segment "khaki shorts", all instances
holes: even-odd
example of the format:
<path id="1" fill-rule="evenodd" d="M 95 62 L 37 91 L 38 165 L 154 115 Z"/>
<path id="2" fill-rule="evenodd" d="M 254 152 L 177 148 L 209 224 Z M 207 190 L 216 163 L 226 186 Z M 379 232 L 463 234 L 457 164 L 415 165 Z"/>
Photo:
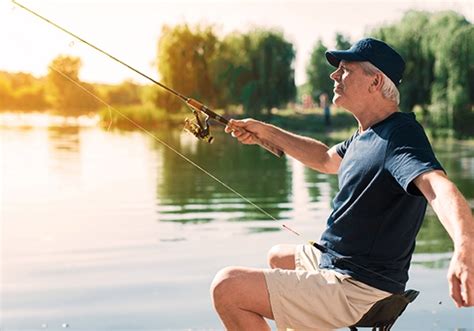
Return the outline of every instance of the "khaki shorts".
<path id="1" fill-rule="evenodd" d="M 320 254 L 319 250 L 310 245 L 297 245 L 295 256 L 296 270 L 268 269 L 264 272 L 273 313 L 278 330 L 292 329 L 305 330 L 330 330 L 350 326 L 357 322 L 371 307 L 374 303 L 392 294 L 391 293 L 380 290 L 355 280 L 349 276 L 331 270 L 318 268 Z"/>

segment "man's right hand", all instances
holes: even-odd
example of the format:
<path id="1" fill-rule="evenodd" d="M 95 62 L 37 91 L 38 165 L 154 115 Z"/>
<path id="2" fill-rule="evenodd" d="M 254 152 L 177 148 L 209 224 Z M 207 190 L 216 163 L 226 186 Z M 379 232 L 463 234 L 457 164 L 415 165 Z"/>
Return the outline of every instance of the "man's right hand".
<path id="1" fill-rule="evenodd" d="M 225 133 L 231 133 L 232 136 L 238 139 L 238 141 L 244 144 L 257 144 L 258 142 L 256 138 L 265 139 L 265 129 L 266 125 L 262 122 L 249 118 L 247 119 L 239 120 L 235 120 L 231 119 L 225 129 Z"/>

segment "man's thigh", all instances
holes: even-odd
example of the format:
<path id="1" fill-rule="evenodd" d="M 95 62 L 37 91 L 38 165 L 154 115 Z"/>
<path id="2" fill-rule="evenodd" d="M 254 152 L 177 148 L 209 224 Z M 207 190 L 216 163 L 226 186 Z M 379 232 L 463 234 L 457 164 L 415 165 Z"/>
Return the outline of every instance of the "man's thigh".
<path id="1" fill-rule="evenodd" d="M 218 272 L 213 281 L 212 288 L 212 295 L 216 306 L 230 304 L 234 305 L 238 308 L 256 313 L 266 318 L 273 319 L 273 313 L 271 307 L 267 286 L 264 274 L 264 269 L 237 267 L 227 267 Z"/>

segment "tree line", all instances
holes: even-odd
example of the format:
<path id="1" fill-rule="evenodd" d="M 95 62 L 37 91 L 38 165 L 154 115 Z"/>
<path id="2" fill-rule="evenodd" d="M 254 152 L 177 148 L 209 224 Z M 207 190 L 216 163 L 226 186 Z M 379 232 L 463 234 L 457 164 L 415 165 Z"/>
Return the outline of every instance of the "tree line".
<path id="1" fill-rule="evenodd" d="M 257 117 L 264 113 L 269 114 L 272 108 L 282 106 L 295 99 L 296 91 L 293 66 L 295 54 L 294 46 L 285 39 L 282 32 L 275 30 L 266 30 L 258 29 L 245 34 L 233 33 L 219 40 L 212 27 L 204 27 L 198 26 L 193 29 L 186 24 L 173 26 L 165 26 L 158 41 L 156 62 L 160 81 L 184 95 L 198 99 L 216 108 L 242 106 L 248 115 Z M 183 103 L 177 98 L 159 87 L 141 86 L 130 81 L 126 81 L 118 85 L 92 84 L 80 81 L 79 76 L 82 63 L 78 57 L 60 55 L 49 64 L 47 77 L 36 78 L 29 74 L 0 72 L 0 110 L 41 110 L 54 109 L 67 114 L 75 114 L 94 111 L 102 105 L 89 94 L 95 94 L 113 106 L 122 106 L 146 104 L 153 104 L 158 111 L 177 112 L 183 109 Z"/>
<path id="2" fill-rule="evenodd" d="M 285 106 L 296 99 L 297 93 L 294 78 L 295 47 L 286 39 L 281 31 L 258 29 L 245 33 L 233 33 L 220 37 L 212 26 L 190 26 L 185 24 L 174 26 L 164 26 L 157 44 L 155 61 L 160 81 L 185 95 L 198 99 L 215 108 L 243 107 L 245 115 L 255 117 L 270 116 L 272 108 Z M 407 64 L 403 82 L 400 86 L 402 111 L 415 111 L 421 121 L 434 128 L 445 128 L 473 135 L 474 121 L 473 99 L 474 95 L 474 26 L 461 15 L 451 11 L 434 13 L 419 11 L 408 11 L 399 22 L 374 28 L 365 34 L 380 39 L 392 45 L 402 54 Z M 139 85 L 127 80 L 119 85 L 91 84 L 79 80 L 81 60 L 75 57 L 62 55 L 52 60 L 46 77 L 36 78 L 29 74 L 0 72 L 0 110 L 37 110 L 56 109 L 65 113 L 90 112 L 100 107 L 100 103 L 89 95 L 86 91 L 96 94 L 114 106 L 140 105 L 151 105 L 159 111 L 178 112 L 184 106 L 178 99 L 157 87 Z M 306 91 L 316 99 L 321 93 L 327 93 L 331 98 L 333 83 L 328 75 L 335 69 L 327 63 L 324 54 L 328 47 L 319 39 L 313 48 L 307 68 L 307 83 L 297 88 L 299 93 Z M 353 41 L 339 32 L 335 37 L 336 49 L 348 49 Z M 67 74 L 68 80 L 56 71 Z"/>

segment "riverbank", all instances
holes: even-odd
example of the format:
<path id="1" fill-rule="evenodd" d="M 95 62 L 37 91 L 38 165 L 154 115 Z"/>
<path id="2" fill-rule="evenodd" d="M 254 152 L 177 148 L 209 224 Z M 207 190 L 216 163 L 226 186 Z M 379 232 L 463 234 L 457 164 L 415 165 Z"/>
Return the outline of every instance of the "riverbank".
<path id="1" fill-rule="evenodd" d="M 331 111 L 330 124 L 326 123 L 322 108 L 298 109 L 289 108 L 273 110 L 271 114 L 259 119 L 289 131 L 313 137 L 323 141 L 340 140 L 346 139 L 357 129 L 357 123 L 352 114 L 341 108 L 333 107 Z M 153 107 L 132 106 L 109 109 L 105 107 L 99 111 L 100 125 L 104 127 L 128 130 L 135 130 L 139 126 L 148 130 L 156 130 L 182 128 L 186 118 L 193 119 L 194 115 L 189 111 L 185 110 L 171 112 Z M 472 136 L 461 135 L 451 129 L 430 127 L 421 117 L 417 117 L 424 127 L 430 140 L 474 140 L 474 132 Z M 237 110 L 226 111 L 222 110 L 213 110 L 218 114 L 228 118 L 246 118 L 245 114 Z"/>
<path id="2" fill-rule="evenodd" d="M 351 114 L 341 109 L 335 109 L 332 113 L 330 124 L 326 124 L 322 109 L 318 108 L 301 110 L 289 109 L 274 110 L 271 115 L 260 119 L 266 122 L 272 124 L 289 131 L 320 138 L 326 137 L 337 139 L 351 134 L 357 128 L 357 123 Z M 99 123 L 102 127 L 129 130 L 137 129 L 137 125 L 148 130 L 171 129 L 182 128 L 186 118 L 194 118 L 194 115 L 188 111 L 169 112 L 151 107 L 147 107 L 129 106 L 131 107 L 109 108 L 104 108 L 99 111 L 100 122 Z M 217 113 L 227 118 L 245 118 L 246 116 L 238 111 L 233 111 L 213 110 Z"/>
<path id="3" fill-rule="evenodd" d="M 22 112 L 16 111 L 0 112 L 0 127 L 67 127 L 99 126 L 107 130 L 118 130 L 131 131 L 143 129 L 151 131 L 182 129 L 186 118 L 192 119 L 194 116 L 191 111 L 183 110 L 171 112 L 156 108 L 152 106 L 141 106 L 137 105 L 124 107 L 109 107 L 103 108 L 98 111 L 80 114 L 72 114 L 54 111 L 30 112 Z M 340 108 L 332 108 L 330 125 L 326 125 L 322 108 L 301 109 L 275 109 L 271 115 L 260 119 L 289 131 L 308 136 L 327 142 L 338 141 L 346 139 L 357 129 L 357 123 L 352 114 Z M 430 140 L 456 141 L 455 140 L 474 142 L 474 134 L 470 136 L 460 136 L 452 130 L 440 128 L 431 128 L 420 119 Z M 245 118 L 241 111 L 235 110 L 231 111 L 213 110 L 217 113 L 227 118 Z M 217 130 L 222 130 L 221 126 L 211 121 L 211 125 Z"/>

